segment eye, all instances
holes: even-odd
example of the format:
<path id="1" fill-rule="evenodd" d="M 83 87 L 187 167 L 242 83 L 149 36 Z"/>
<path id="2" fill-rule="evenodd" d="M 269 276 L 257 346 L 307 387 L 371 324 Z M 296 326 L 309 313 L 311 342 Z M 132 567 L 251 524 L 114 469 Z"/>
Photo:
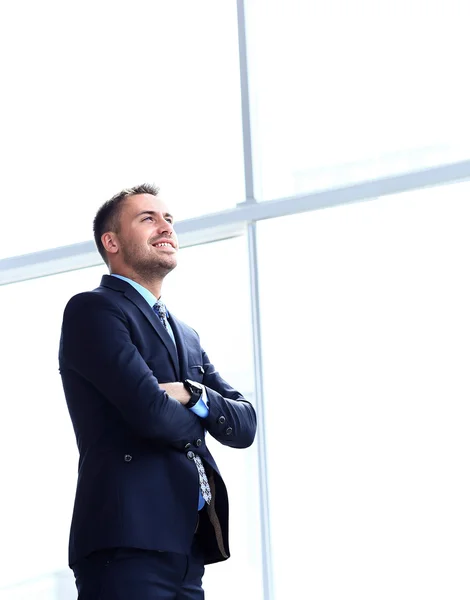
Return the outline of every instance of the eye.
<path id="1" fill-rule="evenodd" d="M 173 224 L 173 219 L 171 217 L 167 217 L 166 220 L 168 223 Z"/>
<path id="2" fill-rule="evenodd" d="M 142 222 L 146 221 L 147 220 L 153 220 L 153 217 L 149 216 L 145 217 L 143 220 L 142 218 Z"/>

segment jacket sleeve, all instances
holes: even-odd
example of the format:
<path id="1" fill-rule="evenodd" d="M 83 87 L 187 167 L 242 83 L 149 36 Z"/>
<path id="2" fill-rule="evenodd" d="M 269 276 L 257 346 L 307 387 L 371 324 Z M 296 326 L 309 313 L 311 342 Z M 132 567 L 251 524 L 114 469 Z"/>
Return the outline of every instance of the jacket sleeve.
<path id="1" fill-rule="evenodd" d="M 71 298 L 65 310 L 62 331 L 62 362 L 61 369 L 72 369 L 91 384 L 110 402 L 116 407 L 124 419 L 139 436 L 183 448 L 187 439 L 194 439 L 203 435 L 203 427 L 199 418 L 160 388 L 157 380 L 133 343 L 131 339 L 125 314 L 114 304 L 105 297 L 95 292 L 87 292 Z"/>
<path id="2" fill-rule="evenodd" d="M 205 428 L 214 438 L 224 445 L 236 448 L 247 448 L 254 442 L 257 424 L 255 409 L 242 395 L 228 384 L 218 373 L 210 361 L 206 353 L 202 351 L 204 367 L 204 374 L 203 383 L 206 387 L 209 409 L 209 414 L 203 421 Z"/>

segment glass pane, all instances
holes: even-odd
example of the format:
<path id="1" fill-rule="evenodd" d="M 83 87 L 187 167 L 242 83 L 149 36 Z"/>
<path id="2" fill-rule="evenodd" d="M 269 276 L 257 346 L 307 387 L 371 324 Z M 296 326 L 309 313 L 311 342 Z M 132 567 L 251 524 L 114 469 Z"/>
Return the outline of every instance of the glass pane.
<path id="1" fill-rule="evenodd" d="M 468 282 L 470 183 L 415 192 L 266 222 L 259 224 L 260 281 L 271 519 L 276 599 L 298 598 L 425 599 L 466 598 L 470 593 L 468 572 L 470 527 L 468 470 L 470 414 L 468 366 L 470 358 L 470 289 Z M 309 573 L 308 594 L 305 590 L 305 573 Z M 291 244 L 284 243 L 289 232 Z M 287 498 L 286 477 L 290 480 Z"/>
<path id="2" fill-rule="evenodd" d="M 458 0 L 438 0 L 424 5 L 421 0 L 399 0 L 392 2 L 333 0 L 258 0 L 247 5 L 250 82 L 253 99 L 253 118 L 258 199 L 271 199 L 403 172 L 446 162 L 470 158 L 468 107 L 470 95 L 465 76 L 467 57 L 470 51 L 470 40 L 467 34 L 467 4 Z"/>
<path id="3" fill-rule="evenodd" d="M 0 387 L 0 454 L 8 458 L 0 464 L 0 478 L 3 483 L 0 516 L 0 600 L 16 600 L 41 591 L 45 600 L 55 600 L 52 590 L 59 588 L 52 572 L 66 569 L 68 536 L 75 490 L 78 455 L 58 372 L 57 353 L 63 310 L 68 299 L 75 293 L 97 287 L 105 270 L 104 266 L 1 287 L 0 294 L 2 343 L 0 347 L 0 364 L 4 366 Z M 196 329 L 208 354 L 225 379 L 253 401 L 253 385 L 248 266 L 245 238 L 236 239 L 181 250 L 179 267 L 165 282 L 164 299 L 171 311 Z M 259 533 L 259 501 L 256 444 L 240 453 L 208 439 L 208 444 L 220 467 L 228 488 L 230 501 L 230 535 L 232 556 L 227 562 L 208 567 L 204 581 L 208 596 L 237 600 L 243 593 L 248 600 L 258 600 L 262 597 L 261 548 Z M 2 592 L 1 587 L 35 578 L 39 579 Z M 65 590 L 70 583 L 66 576 L 59 589 Z M 63 591 L 58 596 L 62 600 L 68 597 Z M 29 532 L 26 545 L 24 532 Z"/>
<path id="4" fill-rule="evenodd" d="M 254 390 L 247 244 L 244 236 L 215 243 L 185 249 L 181 251 L 178 268 L 165 280 L 163 294 L 170 311 L 193 327 L 201 337 L 201 342 L 213 363 L 226 380 L 253 402 Z M 207 598 L 259 600 L 262 596 L 261 540 L 259 526 L 259 494 L 256 443 L 247 450 L 234 451 L 208 439 L 208 445 L 220 468 L 228 489 L 230 505 L 230 535 L 231 557 L 227 562 L 207 566 L 204 581 Z"/>
<path id="5" fill-rule="evenodd" d="M 25 582 L 4 588 L 0 588 L 0 600 L 77 600 L 77 592 L 72 571 L 68 569 L 58 573 L 54 573 L 47 575 Z"/>
<path id="6" fill-rule="evenodd" d="M 52 589 L 56 586 L 52 573 L 67 568 L 68 537 L 77 477 L 78 454 L 58 371 L 58 348 L 63 311 L 69 298 L 76 293 L 97 287 L 105 267 L 92 268 L 0 287 L 0 327 L 2 339 L 0 346 L 0 362 L 2 369 L 0 388 L 0 455 L 6 458 L 0 462 L 0 478 L 2 485 L 0 520 L 0 587 L 27 580 L 35 580 L 19 588 L 18 593 L 23 589 L 27 592 Z"/>
<path id="7" fill-rule="evenodd" d="M 0 157 L 2 168 L 2 218 L 0 226 L 0 258 L 91 239 L 91 221 L 99 205 L 121 189 L 146 181 L 155 182 L 172 202 L 177 220 L 235 206 L 244 199 L 236 4 L 211 0 L 200 3 L 140 0 L 136 2 L 63 3 L 47 0 L 43 2 L 2 3 L 0 8 L 2 69 L 2 110 L 0 114 Z"/>

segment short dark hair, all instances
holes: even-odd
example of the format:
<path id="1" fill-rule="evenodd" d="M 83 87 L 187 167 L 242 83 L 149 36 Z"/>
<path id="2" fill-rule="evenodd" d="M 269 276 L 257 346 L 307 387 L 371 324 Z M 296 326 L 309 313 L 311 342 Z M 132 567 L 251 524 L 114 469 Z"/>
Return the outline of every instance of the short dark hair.
<path id="1" fill-rule="evenodd" d="M 94 219 L 93 224 L 94 239 L 98 250 L 105 263 L 108 264 L 107 253 L 102 243 L 101 239 L 102 235 L 108 231 L 112 231 L 119 233 L 121 211 L 123 202 L 128 197 L 140 194 L 149 194 L 157 197 L 159 192 L 159 188 L 152 184 L 146 183 L 132 187 L 124 189 L 103 204 L 99 209 Z"/>

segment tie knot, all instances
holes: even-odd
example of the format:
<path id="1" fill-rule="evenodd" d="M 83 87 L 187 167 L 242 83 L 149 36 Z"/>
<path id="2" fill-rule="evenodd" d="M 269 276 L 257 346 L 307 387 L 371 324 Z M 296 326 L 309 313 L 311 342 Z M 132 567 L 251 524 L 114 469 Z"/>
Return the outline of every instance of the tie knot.
<path id="1" fill-rule="evenodd" d="M 160 318 L 160 319 L 165 320 L 167 319 L 167 310 L 165 304 L 160 300 L 156 300 L 158 301 L 154 304 L 153 309 L 155 312 Z"/>

